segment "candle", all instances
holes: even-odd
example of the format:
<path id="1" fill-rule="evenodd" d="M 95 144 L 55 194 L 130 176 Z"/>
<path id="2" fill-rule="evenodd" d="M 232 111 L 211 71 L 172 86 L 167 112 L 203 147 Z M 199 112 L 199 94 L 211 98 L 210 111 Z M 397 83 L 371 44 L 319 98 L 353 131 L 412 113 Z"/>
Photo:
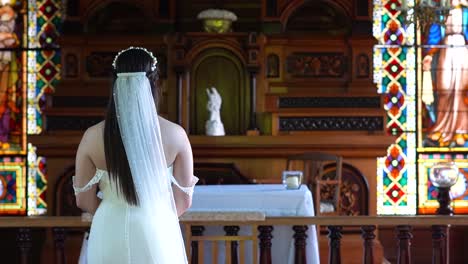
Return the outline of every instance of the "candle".
<path id="1" fill-rule="evenodd" d="M 287 177 L 286 180 L 286 184 L 288 189 L 297 189 L 299 186 L 299 181 L 298 177 L 293 176 L 291 177 Z"/>

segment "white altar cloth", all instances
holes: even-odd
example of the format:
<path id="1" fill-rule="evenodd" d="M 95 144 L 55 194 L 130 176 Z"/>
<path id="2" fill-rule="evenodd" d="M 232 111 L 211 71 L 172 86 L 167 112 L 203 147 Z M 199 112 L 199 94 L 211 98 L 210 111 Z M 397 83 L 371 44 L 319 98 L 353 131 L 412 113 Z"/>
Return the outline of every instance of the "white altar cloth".
<path id="1" fill-rule="evenodd" d="M 311 193 L 307 187 L 303 184 L 299 190 L 286 190 L 284 186 L 279 184 L 254 184 L 250 185 L 214 185 L 196 186 L 195 189 L 192 206 L 189 210 L 191 212 L 236 212 L 234 211 L 246 212 L 250 211 L 261 212 L 267 216 L 314 216 L 314 207 Z M 294 242 L 292 226 L 274 226 L 272 244 L 272 260 L 273 264 L 294 264 Z M 315 226 L 309 226 L 307 231 L 306 250 L 307 264 L 319 264 L 319 257 L 317 235 Z M 206 227 L 205 235 L 225 234 L 223 227 Z M 219 263 L 224 263 L 224 245 L 219 244 L 219 249 L 220 255 L 218 258 Z M 251 262 L 251 243 L 246 243 L 247 264 Z M 250 229 L 242 225 L 238 235 L 249 234 Z M 205 263 L 211 263 L 210 258 L 211 254 L 205 253 Z M 211 246 L 205 245 L 206 251 L 210 250 Z"/>

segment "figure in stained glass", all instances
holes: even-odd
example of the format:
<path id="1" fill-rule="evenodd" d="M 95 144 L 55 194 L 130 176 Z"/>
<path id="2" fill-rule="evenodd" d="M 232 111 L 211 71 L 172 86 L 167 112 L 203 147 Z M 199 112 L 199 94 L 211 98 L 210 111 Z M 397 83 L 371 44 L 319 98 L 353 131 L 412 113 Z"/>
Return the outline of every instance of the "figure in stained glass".
<path id="1" fill-rule="evenodd" d="M 15 117 L 19 110 L 16 104 L 16 84 L 19 78 L 17 61 L 15 53 L 11 49 L 18 45 L 18 39 L 15 33 L 15 20 L 17 15 L 15 11 L 8 1 L 1 1 L 2 5 L 0 7 L 0 142 L 3 143 L 2 147 L 8 146 L 9 136 L 11 130 L 11 126 Z"/>
<path id="2" fill-rule="evenodd" d="M 468 147 L 467 141 L 468 139 L 468 49 L 466 46 L 468 38 L 468 2 L 465 0 L 451 0 L 452 7 L 445 26 L 434 24 L 430 26 L 425 44 L 432 45 L 446 45 L 451 47 L 432 46 L 424 51 L 423 66 L 423 84 L 422 99 L 426 107 L 426 113 L 424 121 L 426 128 L 426 136 L 423 143 L 425 147 Z"/>

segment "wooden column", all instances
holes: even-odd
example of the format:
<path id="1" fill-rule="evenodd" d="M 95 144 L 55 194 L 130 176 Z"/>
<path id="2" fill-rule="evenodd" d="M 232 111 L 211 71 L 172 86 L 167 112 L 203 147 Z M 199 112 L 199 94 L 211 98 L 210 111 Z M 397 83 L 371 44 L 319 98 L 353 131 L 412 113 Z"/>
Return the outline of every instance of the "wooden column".
<path id="1" fill-rule="evenodd" d="M 239 264 L 237 251 L 238 243 L 237 241 L 232 241 L 231 244 L 231 264 Z M 240 229 L 240 227 L 238 226 L 225 226 L 224 228 L 224 232 L 225 230 L 227 236 L 237 236 Z M 228 257 L 230 256 L 226 256 L 226 258 Z M 242 262 L 244 261 L 243 259 Z"/>
<path id="2" fill-rule="evenodd" d="M 179 125 L 183 126 L 183 75 L 185 71 L 184 67 L 182 66 L 177 66 L 173 68 L 176 74 L 176 102 L 177 106 L 176 113 L 176 121 Z"/>
<path id="3" fill-rule="evenodd" d="M 445 252 L 446 235 L 447 226 L 435 225 L 433 226 L 432 227 L 432 263 L 435 264 L 442 264 L 449 263 L 448 260 L 447 256 L 448 252 Z"/>
<path id="4" fill-rule="evenodd" d="M 250 93 L 250 118 L 248 130 L 250 131 L 254 131 L 258 130 L 256 119 L 256 79 L 259 68 L 258 66 L 248 66 L 247 68 L 249 73 Z"/>
<path id="5" fill-rule="evenodd" d="M 295 254 L 294 263 L 297 264 L 306 264 L 306 243 L 308 226 L 293 226 L 294 233 L 295 245 Z"/>
<path id="6" fill-rule="evenodd" d="M 198 241 L 192 241 L 191 244 L 192 251 L 191 262 L 189 263 L 194 264 L 198 264 Z M 204 226 L 191 226 L 192 237 L 193 236 L 202 236 L 205 229 Z M 204 263 L 199 263 L 202 264 Z"/>
<path id="7" fill-rule="evenodd" d="M 361 227 L 362 233 L 362 237 L 364 241 L 363 244 L 363 251 L 364 249 L 363 255 L 363 259 L 362 263 L 367 264 L 372 264 L 374 263 L 373 252 L 373 247 L 375 236 L 374 232 L 376 228 L 375 226 L 363 226 Z"/>
<path id="8" fill-rule="evenodd" d="M 58 264 L 62 264 L 66 263 L 65 258 L 65 254 L 64 250 L 65 240 L 66 235 L 65 228 L 58 227 L 54 227 L 53 230 L 55 249 L 55 263 Z"/>
<path id="9" fill-rule="evenodd" d="M 21 264 L 25 264 L 29 263 L 30 253 L 32 246 L 31 228 L 20 228 L 18 229 L 17 238 L 17 242 L 20 252 L 20 262 Z"/>
<path id="10" fill-rule="evenodd" d="M 329 263 L 332 264 L 341 264 L 340 242 L 342 236 L 341 235 L 342 226 L 328 226 L 329 234 L 328 233 L 329 243 Z"/>
<path id="11" fill-rule="evenodd" d="M 260 259 L 259 263 L 262 264 L 270 264 L 272 263 L 271 250 L 272 243 L 271 241 L 273 237 L 272 235 L 273 227 L 274 226 L 259 226 L 258 229 L 260 233 L 259 236 L 260 243 L 259 241 L 260 249 Z"/>
<path id="12" fill-rule="evenodd" d="M 398 264 L 408 264 L 412 263 L 411 260 L 411 253 L 410 249 L 412 236 L 411 231 L 412 230 L 411 226 L 404 225 L 400 225 L 396 227 L 397 232 L 398 244 Z"/>

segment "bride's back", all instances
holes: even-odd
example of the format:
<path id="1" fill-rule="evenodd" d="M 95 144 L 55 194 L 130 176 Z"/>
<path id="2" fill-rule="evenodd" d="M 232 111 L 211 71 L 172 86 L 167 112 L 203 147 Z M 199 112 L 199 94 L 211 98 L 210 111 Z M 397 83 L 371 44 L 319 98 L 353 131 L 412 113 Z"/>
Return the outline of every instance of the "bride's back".
<path id="1" fill-rule="evenodd" d="M 184 140 L 185 132 L 182 127 L 159 116 L 159 121 L 163 146 L 166 160 L 168 168 L 175 161 L 180 146 L 180 142 Z M 89 152 L 91 160 L 97 169 L 107 170 L 104 142 L 104 127 L 105 121 L 103 121 L 89 128 L 85 133 L 89 140 L 89 144 L 87 144 L 89 148 Z"/>

